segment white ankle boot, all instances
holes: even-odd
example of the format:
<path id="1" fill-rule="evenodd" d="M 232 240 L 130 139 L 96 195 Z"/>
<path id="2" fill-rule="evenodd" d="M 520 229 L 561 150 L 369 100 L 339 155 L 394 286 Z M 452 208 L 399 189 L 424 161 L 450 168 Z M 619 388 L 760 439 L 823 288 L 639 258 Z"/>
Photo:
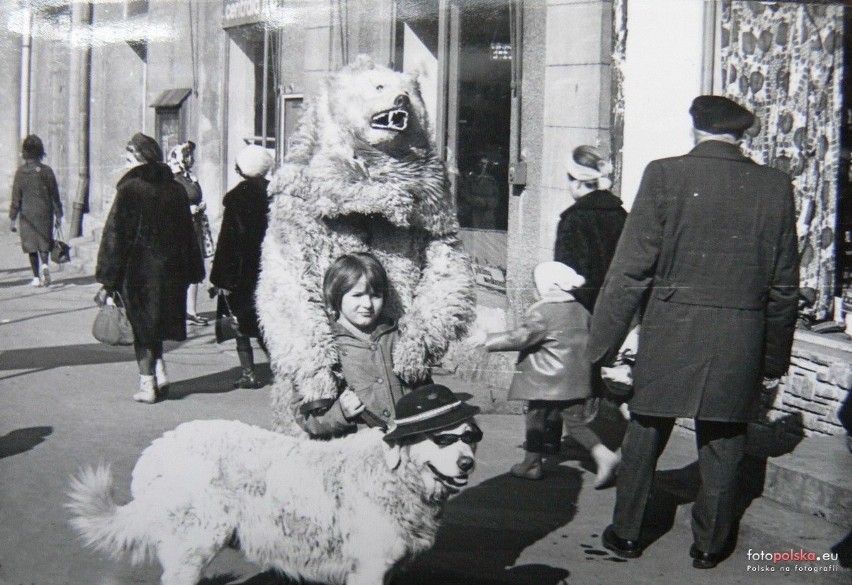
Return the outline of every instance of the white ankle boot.
<path id="1" fill-rule="evenodd" d="M 165 364 L 162 358 L 156 360 L 155 365 L 155 378 L 158 391 L 158 396 L 163 399 L 167 397 L 169 393 L 169 382 L 166 371 Z"/>
<path id="2" fill-rule="evenodd" d="M 157 386 L 155 376 L 149 375 L 140 375 L 140 390 L 132 396 L 133 400 L 143 403 L 152 404 L 157 401 Z"/>

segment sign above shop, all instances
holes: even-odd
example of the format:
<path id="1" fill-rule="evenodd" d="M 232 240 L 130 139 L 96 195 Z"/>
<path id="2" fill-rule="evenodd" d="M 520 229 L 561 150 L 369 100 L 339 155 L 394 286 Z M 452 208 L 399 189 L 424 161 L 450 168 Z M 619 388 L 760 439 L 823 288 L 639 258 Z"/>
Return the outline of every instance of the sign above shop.
<path id="1" fill-rule="evenodd" d="M 223 23 L 223 28 L 228 28 L 245 25 L 261 23 L 268 21 L 271 12 L 280 7 L 282 0 L 224 0 Z"/>

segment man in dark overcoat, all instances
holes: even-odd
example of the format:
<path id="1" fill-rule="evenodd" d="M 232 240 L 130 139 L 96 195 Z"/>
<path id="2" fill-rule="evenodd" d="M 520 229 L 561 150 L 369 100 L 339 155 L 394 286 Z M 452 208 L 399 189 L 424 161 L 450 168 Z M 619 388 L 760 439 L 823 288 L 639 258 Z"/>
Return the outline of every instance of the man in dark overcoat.
<path id="1" fill-rule="evenodd" d="M 630 402 L 631 417 L 623 443 L 623 460 L 619 471 L 613 523 L 603 532 L 603 545 L 622 557 L 638 557 L 642 552 L 640 529 L 658 458 L 678 417 L 695 418 L 701 485 L 691 513 L 694 543 L 689 551 L 695 568 L 712 568 L 729 553 L 734 524 L 737 468 L 742 458 L 749 415 L 762 383 L 775 383 L 788 369 L 797 310 L 798 262 L 793 191 L 789 175 L 755 163 L 740 152 L 737 142 L 755 119 L 749 111 L 721 96 L 698 96 L 691 106 L 696 146 L 685 156 L 652 161 L 647 167 L 593 315 L 589 348 L 591 360 L 603 365 L 611 364 L 640 305 L 645 304 L 637 359 L 634 369 L 634 395 Z"/>

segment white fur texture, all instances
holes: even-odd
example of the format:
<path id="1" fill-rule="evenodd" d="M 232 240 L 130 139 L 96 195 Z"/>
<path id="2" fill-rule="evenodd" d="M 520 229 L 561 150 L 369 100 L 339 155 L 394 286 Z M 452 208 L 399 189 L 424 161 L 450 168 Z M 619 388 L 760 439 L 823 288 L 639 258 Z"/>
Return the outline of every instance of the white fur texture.
<path id="1" fill-rule="evenodd" d="M 394 567 L 433 546 L 444 501 L 456 489 L 435 477 L 429 465 L 458 485 L 465 484 L 473 463 L 474 449 L 460 441 L 442 449 L 424 437 L 389 447 L 378 430 L 366 430 L 349 437 L 326 442 L 294 438 L 235 421 L 212 420 L 187 422 L 164 434 L 145 450 L 133 470 L 131 489 L 133 500 L 120 507 L 112 499 L 112 475 L 107 467 L 84 470 L 70 485 L 72 524 L 86 545 L 118 557 L 127 553 L 135 564 L 155 555 L 163 567 L 162 585 L 194 585 L 217 552 L 235 540 L 247 559 L 290 576 L 335 585 L 380 585 Z M 467 422 L 451 431 L 460 434 L 469 426 Z"/>
<path id="2" fill-rule="evenodd" d="M 462 250 L 445 170 L 431 142 L 423 101 L 415 77 L 374 65 L 367 57 L 359 57 L 357 61 L 329 78 L 313 102 L 308 105 L 282 167 L 276 173 L 268 190 L 273 198 L 262 255 L 262 267 L 257 294 L 258 312 L 276 376 L 272 391 L 273 425 L 279 432 L 301 434 L 289 411 L 294 391 L 309 401 L 336 397 L 341 383 L 336 373 L 339 362 L 322 300 L 322 281 L 326 268 L 341 254 L 370 250 L 383 264 L 388 273 L 392 290 L 385 310 L 400 323 L 401 339 L 394 353 L 394 371 L 408 384 L 424 379 L 445 354 L 450 343 L 462 337 L 474 315 L 473 279 L 469 260 Z M 408 128 L 402 132 L 370 128 L 372 115 L 392 108 L 401 95 L 410 101 Z"/>

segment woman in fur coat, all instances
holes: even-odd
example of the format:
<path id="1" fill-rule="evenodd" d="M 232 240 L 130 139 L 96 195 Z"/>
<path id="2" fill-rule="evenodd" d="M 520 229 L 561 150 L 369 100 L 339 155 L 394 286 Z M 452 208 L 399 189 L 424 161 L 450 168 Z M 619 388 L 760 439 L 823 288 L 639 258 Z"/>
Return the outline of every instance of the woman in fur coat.
<path id="1" fill-rule="evenodd" d="M 153 138 L 137 132 L 127 145 L 127 161 L 130 168 L 117 184 L 117 193 L 104 228 L 98 255 L 96 278 L 109 293 L 118 292 L 127 309 L 134 336 L 134 346 L 140 374 L 140 389 L 132 398 L 138 402 L 152 403 L 167 395 L 168 385 L 163 358 L 163 340 L 186 340 L 186 292 L 189 284 L 201 282 L 205 275 L 204 266 L 193 228 L 184 190 L 174 179 L 171 169 L 162 162 L 162 150 Z"/>
<path id="2" fill-rule="evenodd" d="M 20 218 L 20 233 L 22 249 L 28 255 L 33 273 L 31 285 L 35 287 L 50 285 L 50 274 L 48 265 L 49 253 L 53 245 L 53 229 L 60 226 L 63 214 L 56 178 L 51 168 L 41 162 L 45 155 L 44 147 L 40 138 L 34 134 L 26 137 L 22 145 L 22 157 L 25 163 L 19 167 L 14 177 L 9 216 L 12 223 L 12 231 L 17 230 L 17 223 Z"/>
<path id="3" fill-rule="evenodd" d="M 256 376 L 251 337 L 257 338 L 261 346 L 265 349 L 258 321 L 255 298 L 260 269 L 261 246 L 267 229 L 267 217 L 269 205 L 267 193 L 268 181 L 265 177 L 274 162 L 264 147 L 249 144 L 237 156 L 236 171 L 244 179 L 224 196 L 223 200 L 224 212 L 211 272 L 210 280 L 219 295 L 217 317 L 226 316 L 229 307 L 238 319 L 240 335 L 236 338 L 237 352 L 242 370 L 240 376 L 234 383 L 235 388 L 259 388 L 260 384 Z M 222 342 L 221 332 L 217 329 L 217 339 Z"/>

